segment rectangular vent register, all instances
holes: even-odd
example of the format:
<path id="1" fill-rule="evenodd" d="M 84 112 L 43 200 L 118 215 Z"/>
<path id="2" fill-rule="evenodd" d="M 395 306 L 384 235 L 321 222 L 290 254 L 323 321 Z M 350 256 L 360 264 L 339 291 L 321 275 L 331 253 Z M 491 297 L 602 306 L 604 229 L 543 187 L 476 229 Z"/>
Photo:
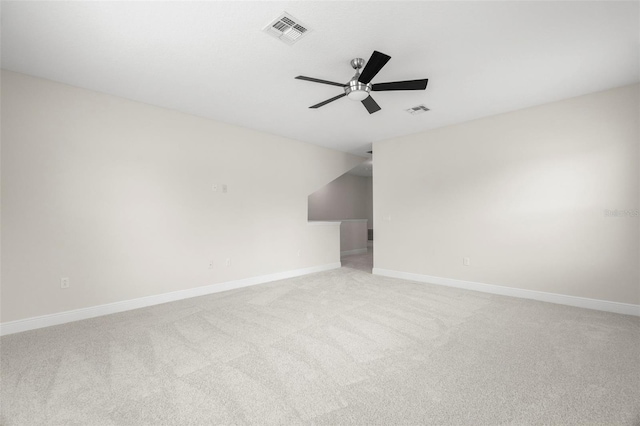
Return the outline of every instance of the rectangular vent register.
<path id="1" fill-rule="evenodd" d="M 429 107 L 428 109 L 424 104 L 411 108 L 407 109 L 406 112 L 411 113 L 409 114 L 415 115 L 423 113 L 429 111 Z"/>
<path id="2" fill-rule="evenodd" d="M 306 25 L 296 18 L 295 18 L 285 12 L 273 21 L 263 29 L 263 31 L 273 36 L 290 45 L 292 45 L 309 33 L 310 31 Z"/>

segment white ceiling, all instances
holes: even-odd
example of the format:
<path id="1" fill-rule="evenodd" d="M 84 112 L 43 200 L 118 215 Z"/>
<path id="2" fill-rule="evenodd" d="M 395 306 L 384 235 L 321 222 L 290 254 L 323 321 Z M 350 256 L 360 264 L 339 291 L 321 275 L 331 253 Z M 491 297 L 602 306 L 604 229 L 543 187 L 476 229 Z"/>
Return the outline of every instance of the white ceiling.
<path id="1" fill-rule="evenodd" d="M 364 155 L 371 142 L 637 82 L 639 78 L 639 2 L 580 2 L 359 2 L 63 2 L 2 2 L 2 68 L 20 72 L 353 153 Z M 346 83 L 354 74 L 348 62 L 355 57 L 368 58 L 374 48 L 393 57 L 372 83 L 429 77 L 427 91 L 377 92 L 373 96 L 383 109 L 370 116 L 361 104 L 344 98 L 316 110 L 307 107 L 341 93 L 341 88 L 293 79 L 297 74 Z M 262 32 L 263 27 L 285 10 L 308 25 L 313 31 L 292 47 Z M 430 111 L 414 117 L 403 110 L 424 103 Z"/>

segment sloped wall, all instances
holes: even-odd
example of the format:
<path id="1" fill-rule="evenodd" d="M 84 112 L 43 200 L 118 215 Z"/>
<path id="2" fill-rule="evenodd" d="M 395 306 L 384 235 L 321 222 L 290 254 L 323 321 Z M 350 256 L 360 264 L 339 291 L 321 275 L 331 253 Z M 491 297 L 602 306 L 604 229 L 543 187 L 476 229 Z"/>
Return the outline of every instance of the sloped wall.
<path id="1" fill-rule="evenodd" d="M 354 219 L 368 219 L 368 228 L 373 227 L 372 214 L 372 189 L 370 177 L 357 176 L 349 174 L 344 174 L 316 191 L 309 195 L 309 210 L 308 212 L 309 220 L 331 220 Z"/>

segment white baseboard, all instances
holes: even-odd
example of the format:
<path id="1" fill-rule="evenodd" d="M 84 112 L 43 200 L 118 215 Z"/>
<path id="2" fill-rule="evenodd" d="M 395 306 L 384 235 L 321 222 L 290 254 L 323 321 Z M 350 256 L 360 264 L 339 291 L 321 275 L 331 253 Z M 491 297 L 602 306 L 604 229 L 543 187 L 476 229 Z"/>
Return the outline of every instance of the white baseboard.
<path id="1" fill-rule="evenodd" d="M 530 299 L 558 304 L 628 315 L 640 316 L 640 305 L 630 304 L 552 293 L 494 285 L 482 283 L 426 275 L 390 270 L 379 268 L 373 268 L 372 273 L 377 275 L 414 281 L 459 288 L 476 291 L 520 298 Z"/>
<path id="2" fill-rule="evenodd" d="M 4 323 L 0 323 L 0 336 L 62 324 L 131 310 L 165 303 L 195 297 L 266 283 L 342 267 L 340 262 L 265 275 L 178 291 L 96 306 L 14 321 Z"/>
<path id="3" fill-rule="evenodd" d="M 340 254 L 341 258 L 343 256 L 351 255 L 368 253 L 367 252 L 367 248 L 360 248 L 362 249 L 358 249 L 343 251 L 341 251 Z"/>

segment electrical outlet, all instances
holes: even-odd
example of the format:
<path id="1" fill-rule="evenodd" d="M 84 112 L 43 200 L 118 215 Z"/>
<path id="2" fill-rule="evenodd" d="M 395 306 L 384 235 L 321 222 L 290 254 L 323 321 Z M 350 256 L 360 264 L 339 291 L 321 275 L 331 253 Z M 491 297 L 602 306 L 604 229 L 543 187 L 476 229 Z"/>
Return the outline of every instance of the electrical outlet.
<path id="1" fill-rule="evenodd" d="M 222 191 L 223 193 L 227 193 L 228 191 L 228 189 L 227 184 L 222 184 Z"/>
<path id="2" fill-rule="evenodd" d="M 212 190 L 213 192 L 217 192 L 218 190 L 218 185 L 216 184 L 212 184 Z"/>
<path id="3" fill-rule="evenodd" d="M 231 258 L 227 258 L 225 262 L 225 264 L 227 267 L 231 265 Z"/>
<path id="4" fill-rule="evenodd" d="M 208 269 L 212 269 L 214 268 L 214 264 L 213 260 L 211 260 L 208 265 Z"/>
<path id="5" fill-rule="evenodd" d="M 68 277 L 64 277 L 60 278 L 60 288 L 64 289 L 69 288 L 70 284 L 70 281 Z"/>
<path id="6" fill-rule="evenodd" d="M 470 258 L 468 257 L 463 257 L 463 265 L 466 266 L 470 266 Z"/>

